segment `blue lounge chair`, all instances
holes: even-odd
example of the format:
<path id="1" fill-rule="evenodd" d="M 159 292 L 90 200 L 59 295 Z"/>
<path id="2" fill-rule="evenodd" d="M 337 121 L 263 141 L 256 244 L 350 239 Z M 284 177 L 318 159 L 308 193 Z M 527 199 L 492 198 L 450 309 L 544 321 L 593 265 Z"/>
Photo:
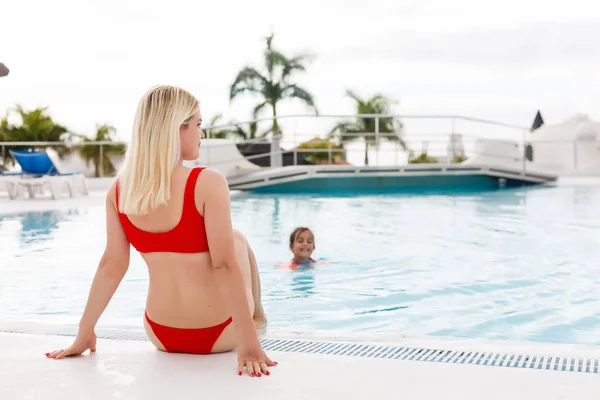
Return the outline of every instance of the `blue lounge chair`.
<path id="1" fill-rule="evenodd" d="M 72 198 L 74 185 L 79 182 L 83 193 L 87 195 L 88 191 L 84 176 L 82 172 L 74 172 L 66 173 L 59 171 L 56 164 L 45 150 L 37 151 L 26 151 L 8 150 L 12 156 L 21 167 L 23 179 L 18 183 L 25 186 L 29 189 L 30 197 L 33 197 L 35 193 L 34 188 L 41 188 L 47 185 L 54 200 L 55 199 L 60 186 L 66 186 Z"/>

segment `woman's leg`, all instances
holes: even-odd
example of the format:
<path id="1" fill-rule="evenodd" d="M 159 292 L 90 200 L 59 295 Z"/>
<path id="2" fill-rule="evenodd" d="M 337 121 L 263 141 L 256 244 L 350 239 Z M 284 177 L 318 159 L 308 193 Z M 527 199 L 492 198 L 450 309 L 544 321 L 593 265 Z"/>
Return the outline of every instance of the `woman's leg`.
<path id="1" fill-rule="evenodd" d="M 251 312 L 253 315 L 256 305 L 256 300 L 254 296 L 252 267 L 250 259 L 248 255 L 248 250 L 249 246 L 246 238 L 240 231 L 233 229 L 234 239 L 234 253 L 242 274 L 246 289 L 248 300 L 248 304 Z"/>
<path id="2" fill-rule="evenodd" d="M 260 277 L 256 260 L 254 253 L 247 241 L 247 238 L 239 231 L 234 229 L 234 246 L 236 257 L 242 271 L 246 285 L 246 288 L 250 290 L 252 297 L 251 309 L 252 315 L 257 328 L 262 328 L 266 323 L 266 319 L 262 305 L 261 296 L 261 286 Z"/>
<path id="3" fill-rule="evenodd" d="M 253 317 L 257 329 L 262 328 L 266 325 L 266 318 L 261 304 L 260 279 L 255 258 L 246 238 L 241 232 L 234 229 L 234 252 L 245 283 L 249 309 Z M 236 338 L 234 332 L 234 324 L 230 324 L 223 332 L 215 344 L 212 351 L 215 352 L 229 351 L 236 346 Z"/>
<path id="4" fill-rule="evenodd" d="M 252 286 L 252 291 L 254 302 L 254 310 L 253 317 L 255 324 L 257 328 L 264 328 L 267 322 L 265 314 L 262 306 L 261 289 L 261 284 L 260 277 L 257 265 L 253 250 L 248 243 L 247 247 L 248 257 L 250 265 L 251 278 Z"/>

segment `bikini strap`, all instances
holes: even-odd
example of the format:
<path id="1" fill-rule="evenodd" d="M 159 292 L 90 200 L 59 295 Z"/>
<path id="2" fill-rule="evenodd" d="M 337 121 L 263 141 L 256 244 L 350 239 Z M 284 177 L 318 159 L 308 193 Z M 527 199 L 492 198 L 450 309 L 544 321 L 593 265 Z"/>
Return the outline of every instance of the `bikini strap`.
<path id="1" fill-rule="evenodd" d="M 188 177 L 185 188 L 184 197 L 184 213 L 190 211 L 197 211 L 195 204 L 195 189 L 197 180 L 199 175 L 205 167 L 196 167 L 198 168 L 193 168 Z"/>
<path id="2" fill-rule="evenodd" d="M 195 185 L 199 174 L 206 168 L 202 167 L 193 168 L 188 177 L 185 188 L 184 195 L 184 213 L 187 208 L 192 207 L 195 209 Z M 117 177 L 115 189 L 116 201 L 117 212 L 120 213 L 119 206 L 119 181 Z"/>

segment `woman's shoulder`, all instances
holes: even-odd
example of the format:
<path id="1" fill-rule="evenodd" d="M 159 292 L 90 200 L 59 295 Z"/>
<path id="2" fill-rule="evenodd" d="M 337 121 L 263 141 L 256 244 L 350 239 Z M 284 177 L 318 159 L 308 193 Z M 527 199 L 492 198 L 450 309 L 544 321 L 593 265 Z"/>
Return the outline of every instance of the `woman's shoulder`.
<path id="1" fill-rule="evenodd" d="M 223 186 L 224 184 L 228 186 L 227 179 L 223 173 L 217 170 L 211 168 L 205 167 L 196 167 L 191 171 L 197 170 L 198 176 L 196 182 L 196 190 L 207 185 L 214 186 Z"/>
<path id="2" fill-rule="evenodd" d="M 107 197 L 114 198 L 115 198 L 119 190 L 120 190 L 119 185 L 119 177 L 117 174 L 112 180 L 107 192 Z"/>
<path id="3" fill-rule="evenodd" d="M 218 197 L 228 194 L 229 188 L 227 179 L 223 173 L 217 170 L 211 168 L 197 167 L 200 169 L 195 186 L 195 194 L 197 199 L 204 199 L 208 193 L 212 196 L 216 195 Z M 211 189 L 207 191 L 207 187 Z"/>
<path id="4" fill-rule="evenodd" d="M 199 177 L 211 179 L 221 179 L 225 178 L 224 174 L 221 172 L 215 169 L 209 167 L 200 166 L 191 168 L 192 172 L 196 170 L 199 171 L 198 174 Z"/>

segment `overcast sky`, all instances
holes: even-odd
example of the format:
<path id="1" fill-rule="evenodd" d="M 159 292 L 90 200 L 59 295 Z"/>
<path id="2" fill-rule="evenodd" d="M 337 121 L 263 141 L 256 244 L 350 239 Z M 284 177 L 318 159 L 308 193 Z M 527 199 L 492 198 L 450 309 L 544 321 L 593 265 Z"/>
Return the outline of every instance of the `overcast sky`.
<path id="1" fill-rule="evenodd" d="M 280 0 L 159 1 L 155 0 L 113 0 L 93 1 L 57 0 L 20 0 L 1 3 L 0 58 L 11 70 L 10 76 L 0 79 L 0 112 L 18 103 L 27 107 L 48 106 L 53 117 L 74 131 L 91 134 L 97 122 L 114 124 L 123 140 L 129 136 L 137 100 L 148 87 L 161 83 L 181 85 L 200 98 L 205 119 L 218 112 L 239 120 L 247 119 L 254 99 L 229 104 L 228 89 L 238 69 L 246 64 L 260 63 L 264 37 L 274 30 L 276 46 L 287 54 L 310 51 L 317 57 L 299 81 L 314 94 L 321 113 L 353 113 L 351 103 L 342 96 L 348 87 L 365 96 L 380 92 L 399 101 L 396 111 L 402 114 L 458 114 L 530 126 L 538 107 L 548 123 L 559 122 L 580 111 L 600 121 L 600 1 L 504 0 L 500 2 L 461 0 L 375 0 L 367 2 L 352 0 L 306 0 L 295 2 Z M 300 104 L 288 103 L 279 111 L 283 114 L 307 112 Z"/>

